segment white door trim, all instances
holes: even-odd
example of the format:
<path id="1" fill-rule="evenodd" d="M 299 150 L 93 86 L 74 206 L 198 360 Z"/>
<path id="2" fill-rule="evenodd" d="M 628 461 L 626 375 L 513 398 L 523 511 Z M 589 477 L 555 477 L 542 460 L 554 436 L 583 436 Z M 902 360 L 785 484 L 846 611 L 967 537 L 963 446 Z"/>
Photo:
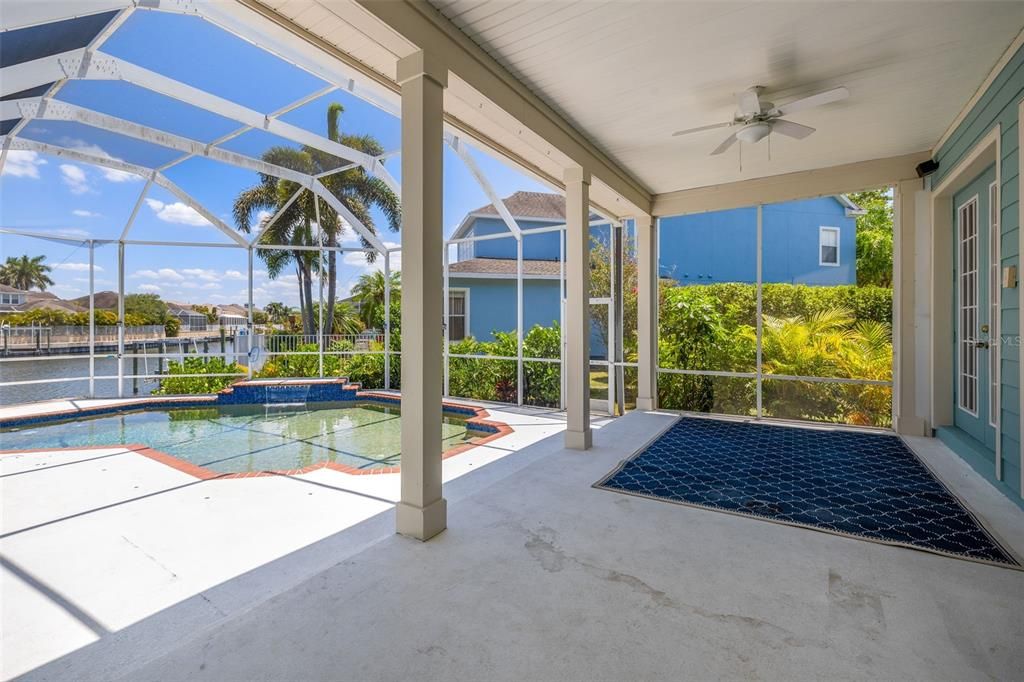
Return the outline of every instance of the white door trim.
<path id="1" fill-rule="evenodd" d="M 953 333 L 952 306 L 953 284 L 949 269 L 953 260 L 953 194 L 994 164 L 996 185 L 1001 187 L 1001 124 L 997 124 L 983 136 L 942 181 L 932 189 L 931 198 L 932 245 L 931 256 L 931 297 L 930 304 L 932 319 L 930 344 L 932 361 L 930 382 L 931 393 L 930 420 L 932 428 L 953 424 L 954 399 L 952 394 L 953 382 Z M 995 443 L 995 461 L 1001 462 L 1001 424 L 996 426 Z"/>

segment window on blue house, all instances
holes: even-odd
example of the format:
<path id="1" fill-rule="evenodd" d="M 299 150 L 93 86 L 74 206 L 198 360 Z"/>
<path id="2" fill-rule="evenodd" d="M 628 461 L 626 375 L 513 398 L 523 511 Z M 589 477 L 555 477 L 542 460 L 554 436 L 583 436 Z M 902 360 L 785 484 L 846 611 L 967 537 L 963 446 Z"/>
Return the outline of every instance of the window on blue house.
<path id="1" fill-rule="evenodd" d="M 835 227 L 820 227 L 819 232 L 819 264 L 837 266 L 840 264 L 839 257 L 839 243 L 840 229 Z"/>
<path id="2" fill-rule="evenodd" d="M 449 306 L 448 325 L 449 341 L 458 341 L 463 340 L 466 336 L 467 322 L 466 291 L 449 291 Z"/>

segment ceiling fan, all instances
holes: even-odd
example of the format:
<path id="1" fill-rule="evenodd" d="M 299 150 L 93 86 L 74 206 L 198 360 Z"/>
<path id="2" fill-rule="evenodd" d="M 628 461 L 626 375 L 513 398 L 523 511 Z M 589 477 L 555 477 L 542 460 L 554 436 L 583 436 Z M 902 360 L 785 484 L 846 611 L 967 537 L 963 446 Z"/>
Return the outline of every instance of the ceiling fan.
<path id="1" fill-rule="evenodd" d="M 759 99 L 764 87 L 754 86 L 736 95 L 737 103 L 737 111 L 732 121 L 673 132 L 673 136 L 680 136 L 719 128 L 740 126 L 738 130 L 728 136 L 710 155 L 721 155 L 737 141 L 752 143 L 758 142 L 774 132 L 796 139 L 803 139 L 815 132 L 814 128 L 785 120 L 781 117 L 844 99 L 849 96 L 849 91 L 843 86 L 809 96 L 778 107 L 772 103 Z"/>

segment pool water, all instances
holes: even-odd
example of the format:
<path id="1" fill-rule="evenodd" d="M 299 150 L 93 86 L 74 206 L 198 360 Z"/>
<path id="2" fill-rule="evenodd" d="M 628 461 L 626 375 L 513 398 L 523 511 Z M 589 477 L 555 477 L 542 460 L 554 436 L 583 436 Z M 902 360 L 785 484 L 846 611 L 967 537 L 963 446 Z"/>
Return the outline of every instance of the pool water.
<path id="1" fill-rule="evenodd" d="M 0 435 L 0 449 L 10 450 L 129 444 L 142 444 L 218 473 L 233 473 L 298 469 L 322 462 L 334 462 L 359 469 L 370 469 L 395 466 L 400 463 L 400 412 L 397 406 L 359 402 L 318 404 L 315 409 L 307 405 L 245 405 L 135 412 L 5 430 Z M 445 413 L 442 426 L 442 448 L 446 451 L 491 434 L 466 427 L 467 417 Z"/>

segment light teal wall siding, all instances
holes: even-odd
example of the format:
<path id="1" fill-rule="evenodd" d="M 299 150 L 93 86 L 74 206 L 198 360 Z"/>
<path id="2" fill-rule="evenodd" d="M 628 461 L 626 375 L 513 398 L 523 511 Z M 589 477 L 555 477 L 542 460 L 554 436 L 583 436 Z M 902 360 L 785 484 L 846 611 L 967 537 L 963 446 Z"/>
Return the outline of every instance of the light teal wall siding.
<path id="1" fill-rule="evenodd" d="M 1018 106 L 1024 94 L 1024 48 L 1015 54 L 946 142 L 935 154 L 941 166 L 933 178 L 933 186 L 940 182 L 977 143 L 998 124 L 1001 130 L 1000 162 L 1001 202 L 1001 257 L 1003 266 L 1019 265 L 1019 179 Z M 1019 365 L 1020 359 L 1020 318 L 1018 289 L 1003 289 L 1001 303 L 1001 406 L 1003 474 L 1003 488 L 1020 495 L 1021 450 Z M 994 478 L 994 470 L 981 472 Z"/>

